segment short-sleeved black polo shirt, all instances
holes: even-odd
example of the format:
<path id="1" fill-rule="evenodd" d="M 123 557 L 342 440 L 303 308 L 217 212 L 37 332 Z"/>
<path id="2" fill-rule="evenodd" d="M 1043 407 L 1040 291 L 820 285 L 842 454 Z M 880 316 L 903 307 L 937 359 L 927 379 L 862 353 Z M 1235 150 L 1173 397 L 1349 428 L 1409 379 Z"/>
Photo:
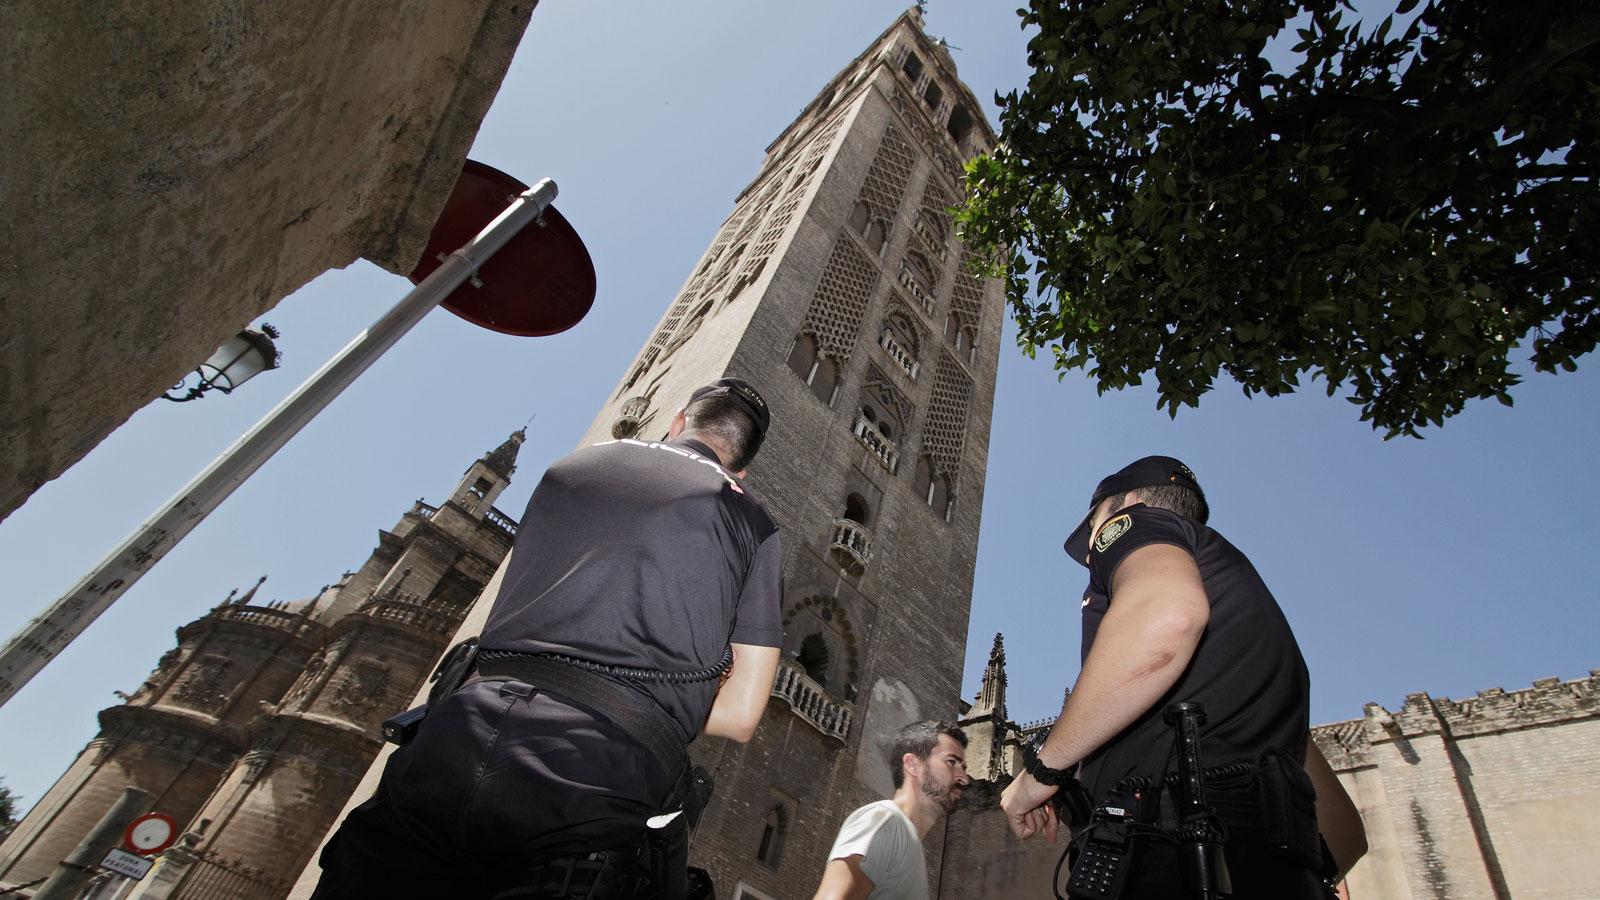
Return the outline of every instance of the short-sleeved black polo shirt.
<path id="1" fill-rule="evenodd" d="M 1173 729 L 1162 720 L 1165 708 L 1175 701 L 1199 701 L 1205 705 L 1208 721 L 1201 730 L 1203 764 L 1210 767 L 1242 759 L 1256 760 L 1266 747 L 1280 747 L 1303 759 L 1309 724 L 1309 675 L 1295 639 L 1278 604 L 1248 559 L 1216 531 L 1169 511 L 1137 504 L 1108 519 L 1092 540 L 1089 557 L 1090 583 L 1083 600 L 1083 657 L 1085 661 L 1114 595 L 1116 569 L 1134 550 L 1154 544 L 1172 544 L 1190 553 L 1197 563 L 1210 607 L 1210 618 L 1191 661 L 1173 688 L 1142 716 L 1084 761 L 1081 777 L 1092 798 L 1098 801 L 1125 775 L 1157 775 L 1165 770 L 1173 743 Z"/>
<path id="2" fill-rule="evenodd" d="M 692 670 L 717 665 L 729 643 L 781 647 L 781 546 L 775 523 L 763 506 L 717 464 L 714 452 L 697 441 L 681 439 L 663 444 L 620 439 L 580 449 L 552 465 L 535 490 L 520 524 L 508 571 L 480 639 L 483 647 L 532 653 L 555 652 L 610 665 L 673 671 Z M 692 738 L 701 730 L 713 700 L 716 681 L 675 685 L 651 683 L 647 690 Z"/>

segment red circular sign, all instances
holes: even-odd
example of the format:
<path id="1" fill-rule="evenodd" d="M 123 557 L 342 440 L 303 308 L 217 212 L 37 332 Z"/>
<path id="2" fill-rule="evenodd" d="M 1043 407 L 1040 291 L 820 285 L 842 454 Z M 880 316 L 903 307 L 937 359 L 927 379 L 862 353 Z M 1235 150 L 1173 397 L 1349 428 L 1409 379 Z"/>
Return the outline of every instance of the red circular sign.
<path id="1" fill-rule="evenodd" d="M 137 854 L 146 856 L 161 852 L 171 846 L 176 840 L 178 829 L 175 819 L 165 813 L 153 812 L 139 817 L 129 824 L 123 836 L 123 843 L 125 847 Z"/>
<path id="2" fill-rule="evenodd" d="M 442 302 L 447 310 L 475 324 L 502 333 L 523 336 L 549 335 L 569 329 L 584 317 L 596 296 L 596 275 L 590 255 L 577 232 L 552 206 L 543 213 L 544 224 L 530 223 L 485 262 L 477 274 L 478 285 L 464 283 Z M 417 284 L 439 267 L 440 258 L 466 245 L 528 187 L 506 173 L 469 159 L 432 231 L 422 258 L 408 277 Z"/>

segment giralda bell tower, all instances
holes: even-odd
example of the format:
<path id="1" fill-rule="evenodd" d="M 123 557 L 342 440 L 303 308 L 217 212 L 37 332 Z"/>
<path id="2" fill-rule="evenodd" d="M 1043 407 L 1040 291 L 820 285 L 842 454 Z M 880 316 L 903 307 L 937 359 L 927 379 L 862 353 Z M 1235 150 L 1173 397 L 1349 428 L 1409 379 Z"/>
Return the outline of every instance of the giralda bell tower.
<path id="1" fill-rule="evenodd" d="M 776 516 L 786 541 L 783 660 L 764 722 L 750 745 L 703 738 L 691 749 L 717 779 L 716 796 L 695 836 L 691 860 L 711 870 L 723 898 L 811 897 L 835 830 L 849 809 L 892 792 L 884 745 L 909 720 L 956 717 L 975 563 L 1003 304 L 1001 285 L 966 274 L 967 253 L 955 236 L 949 209 L 959 198 L 962 161 L 993 146 L 994 135 L 944 47 L 926 35 L 916 9 L 902 15 L 836 77 L 768 148 L 765 161 L 585 437 L 585 444 L 617 437 L 660 438 L 693 388 L 728 374 L 748 378 L 766 395 L 775 421 L 748 482 Z M 937 831 L 928 838 L 930 865 L 937 867 Z"/>

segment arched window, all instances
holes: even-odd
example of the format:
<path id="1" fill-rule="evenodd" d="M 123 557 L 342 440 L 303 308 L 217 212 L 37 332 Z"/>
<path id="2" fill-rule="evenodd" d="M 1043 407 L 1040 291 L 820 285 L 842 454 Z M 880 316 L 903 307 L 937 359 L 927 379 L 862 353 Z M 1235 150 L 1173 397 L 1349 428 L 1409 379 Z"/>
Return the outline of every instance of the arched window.
<path id="1" fill-rule="evenodd" d="M 848 220 L 849 227 L 856 234 L 864 236 L 871 221 L 871 207 L 865 200 L 858 200 Z"/>
<path id="2" fill-rule="evenodd" d="M 907 255 L 906 260 L 911 270 L 919 282 L 930 290 L 937 284 L 936 269 L 924 254 L 916 250 L 911 250 Z"/>
<path id="3" fill-rule="evenodd" d="M 804 333 L 796 336 L 787 359 L 787 366 L 804 382 L 810 385 L 816 372 L 818 361 L 818 343 L 812 334 Z"/>
<path id="4" fill-rule="evenodd" d="M 761 260 L 738 278 L 729 290 L 727 298 L 729 302 L 734 300 L 751 284 L 759 277 L 764 268 L 765 260 Z"/>
<path id="5" fill-rule="evenodd" d="M 973 116 L 964 105 L 957 105 L 951 114 L 947 123 L 947 131 L 958 146 L 970 130 L 974 122 Z"/>
<path id="6" fill-rule="evenodd" d="M 928 502 L 935 512 L 948 522 L 950 518 L 952 496 L 948 477 L 941 473 L 933 479 Z"/>
<path id="7" fill-rule="evenodd" d="M 838 368 L 832 358 L 824 356 L 818 360 L 813 376 L 809 382 L 813 393 L 827 406 L 831 407 L 836 397 L 839 383 Z"/>
<path id="8" fill-rule="evenodd" d="M 806 637 L 801 643 L 796 661 L 811 679 L 821 685 L 826 686 L 831 653 L 826 641 L 821 634 L 813 632 Z"/>
<path id="9" fill-rule="evenodd" d="M 869 525 L 870 512 L 867 503 L 860 495 L 852 493 L 847 497 L 844 512 L 844 517 L 862 525 Z"/>
<path id="10" fill-rule="evenodd" d="M 936 110 L 938 109 L 943 98 L 942 87 L 935 81 L 930 80 L 923 94 L 923 99 L 929 109 Z"/>
<path id="11" fill-rule="evenodd" d="M 923 71 L 923 63 L 915 52 L 908 51 L 903 63 L 903 70 L 913 83 L 919 79 Z"/>
<path id="12" fill-rule="evenodd" d="M 931 457 L 925 456 L 919 456 L 914 473 L 913 490 L 922 501 L 930 505 L 932 501 L 932 490 L 933 470 Z"/>
<path id="13" fill-rule="evenodd" d="M 863 236 L 867 244 L 876 254 L 881 255 L 886 244 L 888 231 L 886 225 L 882 219 L 876 219 L 871 222 Z"/>
<path id="14" fill-rule="evenodd" d="M 779 802 L 770 809 L 766 816 L 756 856 L 758 861 L 774 867 L 779 865 L 789 823 L 789 814 L 783 803 Z"/>

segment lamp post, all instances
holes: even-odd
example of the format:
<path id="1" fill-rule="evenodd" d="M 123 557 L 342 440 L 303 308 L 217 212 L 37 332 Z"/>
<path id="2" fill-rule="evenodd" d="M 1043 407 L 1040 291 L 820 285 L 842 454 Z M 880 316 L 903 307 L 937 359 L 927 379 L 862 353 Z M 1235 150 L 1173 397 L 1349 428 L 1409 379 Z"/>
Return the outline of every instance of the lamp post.
<path id="1" fill-rule="evenodd" d="M 500 172 L 470 160 L 430 238 L 428 252 L 412 277 L 418 285 L 328 362 L 145 521 L 62 596 L 0 647 L 0 706 L 12 696 L 358 376 L 436 306 L 441 305 L 482 326 L 515 334 L 550 334 L 572 326 L 587 312 L 595 291 L 594 269 L 582 241 L 550 204 L 558 192 L 554 182 L 545 178 L 529 189 Z M 489 266 L 492 257 L 535 220 L 540 223 Z M 463 234 L 471 239 L 447 255 L 435 246 L 444 240 L 452 244 Z M 217 379 L 228 380 L 228 391 L 244 379 L 230 380 L 230 366 L 213 367 Z M 211 360 L 229 363 L 229 345 L 225 344 Z"/>
<path id="2" fill-rule="evenodd" d="M 269 324 L 263 323 L 259 330 L 247 329 L 230 338 L 194 371 L 199 377 L 199 384 L 189 389 L 187 395 L 175 396 L 169 392 L 162 395 L 164 399 L 176 402 L 185 402 L 196 399 L 213 389 L 227 394 L 259 373 L 277 368 L 282 357 L 273 342 L 281 333 Z M 184 382 L 180 381 L 172 390 L 183 388 Z"/>

